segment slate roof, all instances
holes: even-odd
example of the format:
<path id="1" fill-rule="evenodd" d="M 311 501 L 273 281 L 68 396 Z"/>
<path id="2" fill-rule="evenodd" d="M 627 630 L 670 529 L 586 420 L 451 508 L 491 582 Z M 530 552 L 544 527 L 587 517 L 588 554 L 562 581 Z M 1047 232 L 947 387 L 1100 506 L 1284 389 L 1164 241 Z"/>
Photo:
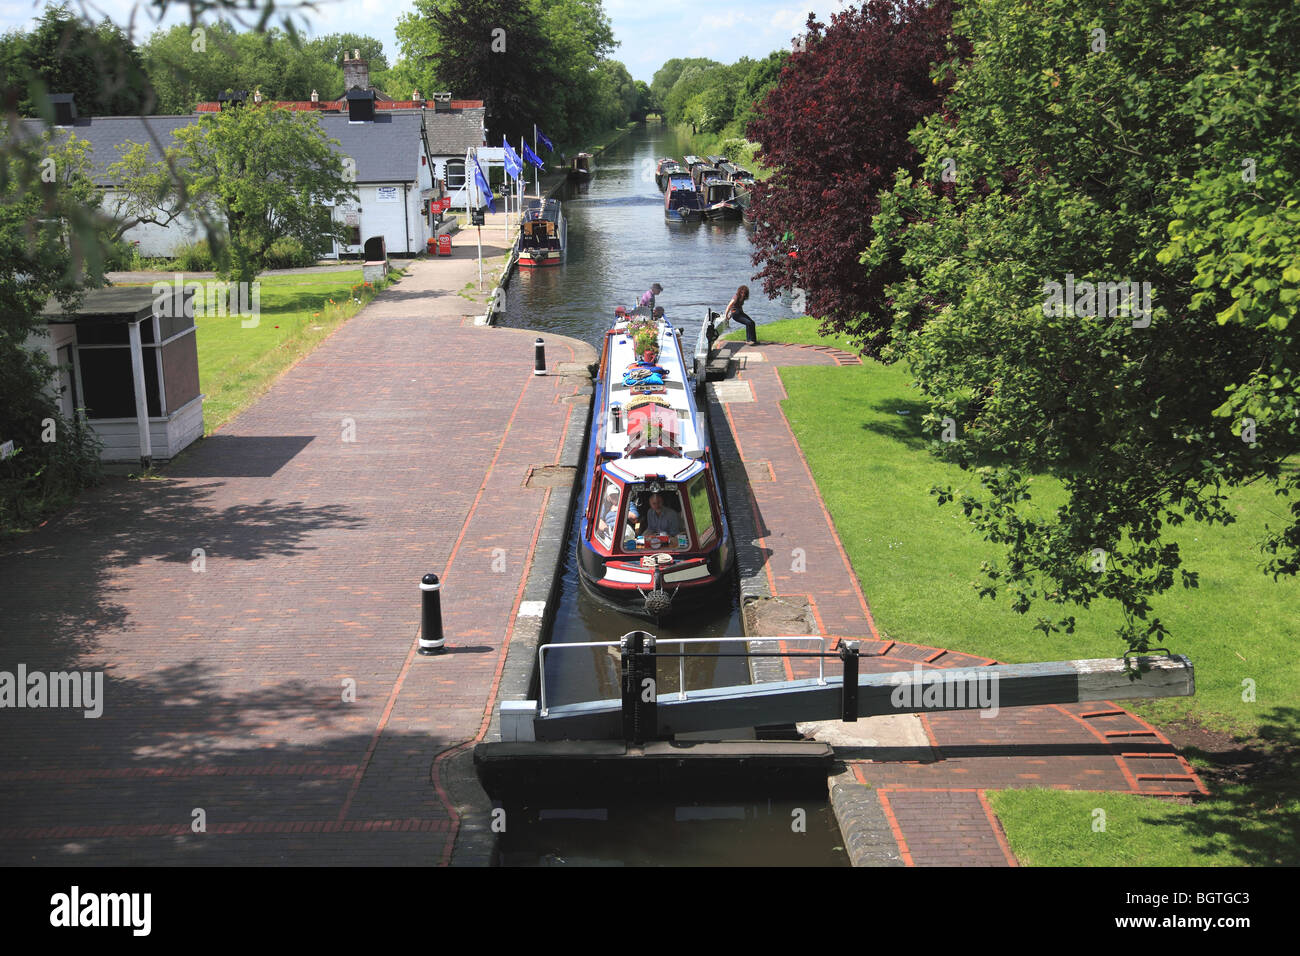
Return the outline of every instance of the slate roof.
<path id="1" fill-rule="evenodd" d="M 327 136 L 339 143 L 338 150 L 356 161 L 358 183 L 395 182 L 416 182 L 419 166 L 421 111 L 386 111 L 377 113 L 373 122 L 350 123 L 346 113 L 319 113 L 319 121 Z M 147 143 L 157 158 L 159 142 L 164 148 L 175 146 L 174 132 L 200 119 L 197 114 L 176 116 L 79 117 L 66 131 L 89 142 L 97 185 L 114 186 L 105 173 L 108 167 L 122 157 L 116 146 L 128 142 Z M 463 155 L 467 147 L 482 145 L 482 109 L 438 114 L 430 109 L 423 111 L 428 124 L 430 145 L 436 155 Z M 42 128 L 41 120 L 21 120 L 26 134 L 38 136 Z"/>

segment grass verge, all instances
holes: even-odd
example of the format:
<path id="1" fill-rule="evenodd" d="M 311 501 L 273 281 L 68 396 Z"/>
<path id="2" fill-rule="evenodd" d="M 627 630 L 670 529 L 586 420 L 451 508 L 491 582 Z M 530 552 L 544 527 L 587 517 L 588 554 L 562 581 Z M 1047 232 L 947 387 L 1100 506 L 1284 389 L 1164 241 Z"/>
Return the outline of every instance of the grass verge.
<path id="1" fill-rule="evenodd" d="M 1245 487 L 1228 492 L 1237 522 L 1226 527 L 1183 526 L 1169 537 L 1180 545 L 1187 568 L 1200 572 L 1200 588 L 1172 590 L 1152 600 L 1154 611 L 1170 627 L 1170 650 L 1190 656 L 1196 668 L 1196 696 L 1125 704 L 1172 735 L 1186 725 L 1217 739 L 1203 748 L 1184 751 L 1212 785 L 1215 797 L 1195 804 L 1168 804 L 1123 794 L 1010 793 L 1003 822 L 1017 856 L 1034 863 L 1115 864 L 1127 860 L 1195 865 L 1297 862 L 1300 717 L 1300 663 L 1291 651 L 1299 634 L 1300 581 L 1265 577 L 1258 545 L 1265 521 L 1281 518 L 1277 500 L 1266 487 Z M 919 421 L 926 410 L 905 369 L 867 361 L 862 367 L 787 367 L 779 371 L 789 398 L 782 404 L 881 630 L 894 639 L 984 655 L 1007 663 L 1117 656 L 1123 649 L 1113 631 L 1122 620 L 1117 609 L 1102 602 L 1077 612 L 1076 634 L 1043 636 L 1004 599 L 980 599 L 971 583 L 983 581 L 979 563 L 1005 556 L 978 536 L 958 508 L 937 506 L 928 490 L 935 483 L 977 488 L 975 477 L 931 457 Z M 1107 807 L 1101 797 L 1115 802 L 1121 825 L 1145 830 L 1139 843 L 1162 843 L 1160 854 L 1104 849 L 1111 840 L 1086 844 L 1093 832 L 1078 808 Z M 852 347 L 818 333 L 815 320 L 797 319 L 765 325 L 763 339 Z M 1060 483 L 1042 475 L 1033 482 L 1039 509 L 1047 512 L 1065 499 Z M 1240 772 L 1224 773 L 1225 762 L 1241 764 Z"/>

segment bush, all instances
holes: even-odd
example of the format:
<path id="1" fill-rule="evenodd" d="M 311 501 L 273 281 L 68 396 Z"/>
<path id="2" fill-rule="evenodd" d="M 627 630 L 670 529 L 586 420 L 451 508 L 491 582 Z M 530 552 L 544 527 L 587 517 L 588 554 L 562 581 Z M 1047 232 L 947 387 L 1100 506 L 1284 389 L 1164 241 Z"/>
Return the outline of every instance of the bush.
<path id="1" fill-rule="evenodd" d="M 142 261 L 138 248 L 138 243 L 118 238 L 111 241 L 105 249 L 104 270 L 109 271 L 131 271 L 141 269 Z"/>
<path id="2" fill-rule="evenodd" d="M 183 272 L 192 272 L 211 271 L 215 268 L 208 240 L 200 240 L 196 242 L 184 245 L 178 248 L 172 263 L 174 269 Z"/>
<path id="3" fill-rule="evenodd" d="M 39 440 L 17 441 L 14 455 L 0 463 L 0 531 L 11 532 L 29 527 L 53 511 L 71 502 L 82 489 L 96 483 L 103 474 L 99 456 L 101 442 L 80 418 L 69 421 L 54 411 L 49 411 L 58 440 L 46 443 Z"/>
<path id="4" fill-rule="evenodd" d="M 299 268 L 313 265 L 316 259 L 298 240 L 291 237 L 283 237 L 272 243 L 264 258 L 265 268 L 271 269 L 284 268 Z"/>

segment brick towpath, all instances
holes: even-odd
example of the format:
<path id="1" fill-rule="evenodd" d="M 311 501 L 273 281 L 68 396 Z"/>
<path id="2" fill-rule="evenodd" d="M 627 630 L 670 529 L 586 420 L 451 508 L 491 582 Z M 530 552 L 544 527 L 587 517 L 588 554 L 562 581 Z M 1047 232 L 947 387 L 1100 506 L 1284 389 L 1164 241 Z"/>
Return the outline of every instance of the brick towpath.
<path id="1" fill-rule="evenodd" d="M 888 747 L 870 739 L 870 721 L 840 728 L 861 728 L 862 746 L 836 746 L 849 771 L 837 781 L 832 794 L 851 858 L 860 865 L 1016 865 L 986 798 L 986 790 L 1024 787 L 1164 794 L 1206 793 L 1203 784 L 1165 736 L 1123 708 L 1104 702 L 1056 706 L 1006 708 L 990 720 L 973 711 L 882 718 L 909 723 L 901 741 L 895 725 Z M 723 349 L 737 359 L 736 377 L 715 390 L 749 481 L 756 541 L 739 542 L 741 565 L 762 566 L 758 580 L 769 595 L 807 609 L 814 633 L 862 640 L 862 672 L 988 665 L 987 658 L 889 640 L 878 629 L 779 402 L 787 397 L 776 368 L 791 364 L 861 365 L 859 358 L 836 349 L 775 344 L 753 347 L 729 342 Z M 816 661 L 803 660 L 787 667 L 786 677 L 816 676 Z M 792 561 L 795 547 L 803 550 L 802 562 Z M 837 663 L 827 665 L 827 673 L 839 673 Z"/>
<path id="2" fill-rule="evenodd" d="M 532 375 L 534 332 L 471 327 L 464 315 L 483 310 L 456 293 L 476 276 L 472 242 L 460 235 L 454 259 L 424 261 L 279 380 L 253 407 L 166 469 L 160 481 L 112 481 L 84 496 L 75 509 L 0 552 L 0 671 L 104 671 L 103 716 L 86 720 L 80 710 L 0 710 L 0 863 L 433 864 L 447 862 L 459 823 L 443 753 L 483 732 L 546 504 L 558 490 L 529 480 L 530 469 L 556 464 L 567 431 L 585 427 L 587 378 L 558 372 L 556 362 L 576 371 L 596 356 L 583 342 L 546 335 L 551 375 Z M 439 573 L 449 654 L 416 656 L 420 575 Z"/>

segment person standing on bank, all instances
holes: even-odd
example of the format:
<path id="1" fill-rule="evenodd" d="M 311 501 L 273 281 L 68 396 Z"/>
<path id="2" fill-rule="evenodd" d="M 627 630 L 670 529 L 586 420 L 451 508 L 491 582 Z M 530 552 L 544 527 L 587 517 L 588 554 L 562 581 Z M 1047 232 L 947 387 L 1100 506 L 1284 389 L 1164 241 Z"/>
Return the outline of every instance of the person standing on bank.
<path id="1" fill-rule="evenodd" d="M 748 285 L 741 285 L 733 298 L 728 304 L 724 313 L 725 319 L 734 320 L 745 327 L 747 344 L 754 345 L 760 344 L 756 337 L 756 323 L 743 310 L 743 306 L 749 295 Z"/>

